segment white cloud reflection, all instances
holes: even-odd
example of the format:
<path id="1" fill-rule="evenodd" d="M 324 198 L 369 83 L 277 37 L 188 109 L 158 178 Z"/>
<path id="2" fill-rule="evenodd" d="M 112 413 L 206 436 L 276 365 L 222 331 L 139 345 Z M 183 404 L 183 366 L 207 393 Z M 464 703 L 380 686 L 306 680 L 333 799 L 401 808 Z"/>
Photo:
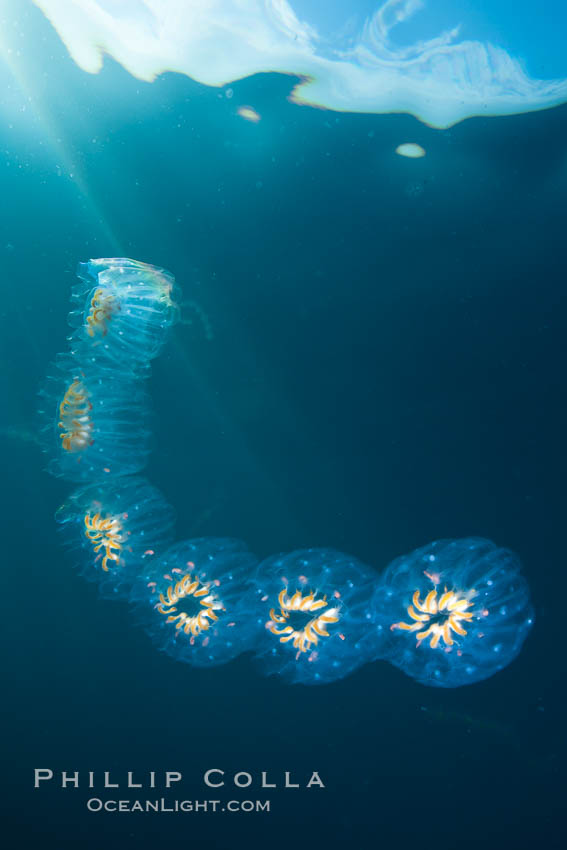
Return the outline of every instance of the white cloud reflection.
<path id="1" fill-rule="evenodd" d="M 500 46 L 473 40 L 460 40 L 459 20 L 453 29 L 400 48 L 391 41 L 392 30 L 418 13 L 426 18 L 428 12 L 425 0 L 386 0 L 369 19 L 348 48 L 336 48 L 296 15 L 302 0 L 291 4 L 285 0 L 33 0 L 53 24 L 78 66 L 93 74 L 102 68 L 104 54 L 110 55 L 136 77 L 147 81 L 166 71 L 180 72 L 206 85 L 220 86 L 259 72 L 281 72 L 301 76 L 302 82 L 293 90 L 293 101 L 341 111 L 378 113 L 407 111 L 434 127 L 446 127 L 473 115 L 502 115 L 546 108 L 567 101 L 567 79 L 541 81 L 529 77 L 518 60 Z M 461 12 L 455 2 L 456 20 Z"/>

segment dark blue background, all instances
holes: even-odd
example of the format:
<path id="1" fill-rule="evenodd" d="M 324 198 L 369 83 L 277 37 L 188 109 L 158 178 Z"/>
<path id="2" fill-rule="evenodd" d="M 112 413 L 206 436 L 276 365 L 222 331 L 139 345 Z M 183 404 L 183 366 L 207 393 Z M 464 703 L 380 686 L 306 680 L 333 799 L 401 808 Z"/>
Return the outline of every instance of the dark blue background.
<path id="1" fill-rule="evenodd" d="M 233 97 L 170 74 L 142 84 L 110 62 L 93 78 L 78 70 L 37 12 L 19 23 L 29 110 L 1 123 L 0 182 L 2 474 L 5 783 L 8 847 L 287 847 L 561 847 L 564 798 L 565 434 L 565 226 L 567 109 L 487 121 L 474 119 L 440 133 L 406 116 L 351 116 L 292 106 L 286 101 L 293 79 L 263 76 L 233 85 Z M 95 589 L 75 575 L 57 537 L 52 514 L 70 487 L 47 477 L 35 437 L 36 390 L 56 352 L 64 349 L 69 292 L 77 260 L 120 254 L 164 265 L 175 273 L 184 291 L 184 321 L 152 372 L 151 389 L 156 411 L 155 449 L 148 474 L 178 509 L 180 534 L 241 536 L 259 556 L 311 545 L 334 546 L 381 568 L 392 558 L 438 537 L 484 535 L 519 552 L 533 590 L 538 622 L 521 655 L 508 669 L 486 682 L 450 692 L 424 688 L 387 665 L 368 665 L 346 680 L 321 688 L 292 687 L 255 675 L 245 657 L 219 670 L 194 670 L 157 654 L 130 622 L 126 608 L 97 600 Z M 270 815 L 93 815 L 84 810 L 89 790 L 32 789 L 33 767 L 61 770 L 182 770 L 186 781 L 177 797 L 208 799 L 200 777 L 206 768 L 322 774 L 327 789 L 273 792 Z M 428 152 L 422 161 L 404 160 L 393 153 L 402 141 L 420 142 Z M 260 124 L 247 123 L 235 113 L 245 103 L 262 115 Z M 43 54 L 27 49 L 26 28 L 43 39 Z M 224 798 L 265 798 L 259 790 L 227 793 Z"/>

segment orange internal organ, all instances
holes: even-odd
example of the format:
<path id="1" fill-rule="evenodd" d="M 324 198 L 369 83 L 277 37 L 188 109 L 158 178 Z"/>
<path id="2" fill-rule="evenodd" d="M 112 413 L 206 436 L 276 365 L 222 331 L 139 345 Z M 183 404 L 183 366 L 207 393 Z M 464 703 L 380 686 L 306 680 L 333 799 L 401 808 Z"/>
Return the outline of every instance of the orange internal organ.
<path id="1" fill-rule="evenodd" d="M 215 612 L 224 610 L 223 604 L 212 591 L 210 583 L 201 583 L 198 578 L 187 574 L 177 582 L 169 585 L 166 592 L 158 594 L 160 602 L 155 606 L 158 612 L 166 616 L 166 623 L 176 623 L 175 628 L 189 635 L 196 636 L 209 629 L 213 622 L 217 621 L 218 617 Z M 188 597 L 193 597 L 201 607 L 194 616 L 178 610 L 177 606 L 179 601 Z"/>
<path id="2" fill-rule="evenodd" d="M 115 297 L 107 292 L 102 287 L 95 290 L 91 299 L 89 313 L 86 319 L 87 328 L 87 332 L 92 338 L 98 333 L 105 337 L 108 330 L 108 323 L 111 319 L 113 314 L 119 309 Z"/>
<path id="3" fill-rule="evenodd" d="M 447 648 L 452 646 L 454 642 L 452 633 L 462 636 L 468 634 L 462 623 L 472 620 L 474 615 L 472 611 L 467 609 L 473 607 L 469 597 L 475 592 L 471 591 L 466 596 L 460 592 L 450 591 L 446 588 L 439 598 L 436 589 L 430 591 L 422 602 L 418 590 L 414 591 L 411 604 L 407 607 L 407 613 L 414 622 L 410 623 L 401 622 L 393 624 L 391 628 L 413 632 L 417 632 L 416 637 L 419 643 L 428 638 L 431 648 L 437 648 L 442 640 Z"/>
<path id="4" fill-rule="evenodd" d="M 280 636 L 280 642 L 284 643 L 292 641 L 294 647 L 300 652 L 307 652 L 314 645 L 318 644 L 320 637 L 328 637 L 329 633 L 326 628 L 327 624 L 339 622 L 339 608 L 328 608 L 326 596 L 319 598 L 311 591 L 304 596 L 298 589 L 291 597 L 284 588 L 278 595 L 279 612 L 272 608 L 270 612 L 270 619 L 265 627 L 273 634 Z M 299 612 L 310 614 L 321 611 L 310 619 L 302 629 L 292 628 L 288 621 L 292 612 Z"/>
<path id="5" fill-rule="evenodd" d="M 86 388 L 82 382 L 76 379 L 69 386 L 59 406 L 59 421 L 58 426 L 61 431 L 62 448 L 68 452 L 80 452 L 92 443 L 93 424 L 90 416 L 91 406 Z"/>
<path id="6" fill-rule="evenodd" d="M 104 552 L 101 564 L 103 570 L 108 571 L 110 565 L 118 567 L 123 541 L 124 543 L 123 527 L 119 519 L 114 516 L 103 518 L 99 512 L 92 515 L 86 512 L 84 519 L 85 534 L 91 542 L 96 553 Z"/>

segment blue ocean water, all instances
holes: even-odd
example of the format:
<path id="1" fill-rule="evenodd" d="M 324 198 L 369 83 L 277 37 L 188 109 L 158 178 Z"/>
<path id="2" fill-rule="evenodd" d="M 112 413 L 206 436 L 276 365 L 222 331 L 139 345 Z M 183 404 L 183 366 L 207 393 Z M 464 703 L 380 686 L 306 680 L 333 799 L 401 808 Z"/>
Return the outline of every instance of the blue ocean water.
<path id="1" fill-rule="evenodd" d="M 300 107 L 286 100 L 295 80 L 263 74 L 215 90 L 169 72 L 146 84 L 110 60 L 96 77 L 78 69 L 37 9 L 14 30 L 41 39 L 42 55 L 25 51 L 4 94 L 1 134 L 0 256 L 4 296 L 0 311 L 4 567 L 6 802 L 8 847 L 127 847 L 343 846 L 561 847 L 565 770 L 563 621 L 565 300 L 563 250 L 567 180 L 567 108 L 515 116 L 470 119 L 447 130 L 431 129 L 409 115 L 353 115 Z M 336 547 L 380 569 L 397 556 L 437 538 L 484 535 L 519 552 L 533 592 L 538 625 L 513 665 L 486 682 L 446 693 L 424 688 L 386 664 L 367 665 L 349 678 L 321 688 L 294 687 L 256 674 L 245 656 L 220 669 L 191 669 L 155 652 L 146 637 L 132 627 L 126 607 L 104 601 L 71 568 L 52 519 L 70 486 L 46 475 L 36 433 L 36 392 L 54 355 L 64 348 L 69 293 L 78 260 L 123 254 L 162 265 L 174 272 L 184 292 L 183 321 L 151 372 L 156 435 L 148 475 L 177 509 L 179 534 L 242 537 L 259 556 L 311 546 Z M 85 810 L 90 788 L 33 787 L 33 768 L 86 772 L 183 772 L 185 799 L 272 799 L 271 813 L 97 814 Z M 252 789 L 206 790 L 200 777 L 209 768 L 253 773 Z M 326 788 L 261 790 L 261 771 L 281 786 L 286 770 L 302 785 L 316 769 Z M 414 161 L 394 154 L 399 143 L 420 143 L 427 155 Z M 262 119 L 249 123 L 237 112 L 250 105 Z"/>

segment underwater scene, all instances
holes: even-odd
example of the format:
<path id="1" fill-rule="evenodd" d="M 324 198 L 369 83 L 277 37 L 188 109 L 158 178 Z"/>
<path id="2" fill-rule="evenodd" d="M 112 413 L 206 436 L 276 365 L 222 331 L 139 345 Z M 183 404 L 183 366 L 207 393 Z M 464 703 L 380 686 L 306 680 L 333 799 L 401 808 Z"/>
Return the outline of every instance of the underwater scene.
<path id="1" fill-rule="evenodd" d="M 545 0 L 538 11 L 520 0 L 0 0 L 0 261 L 2 269 L 0 368 L 5 602 L 3 842 L 8 848 L 241 847 L 551 848 L 563 846 L 567 743 L 564 726 L 565 456 L 567 137 L 567 11 L 561 0 Z"/>

